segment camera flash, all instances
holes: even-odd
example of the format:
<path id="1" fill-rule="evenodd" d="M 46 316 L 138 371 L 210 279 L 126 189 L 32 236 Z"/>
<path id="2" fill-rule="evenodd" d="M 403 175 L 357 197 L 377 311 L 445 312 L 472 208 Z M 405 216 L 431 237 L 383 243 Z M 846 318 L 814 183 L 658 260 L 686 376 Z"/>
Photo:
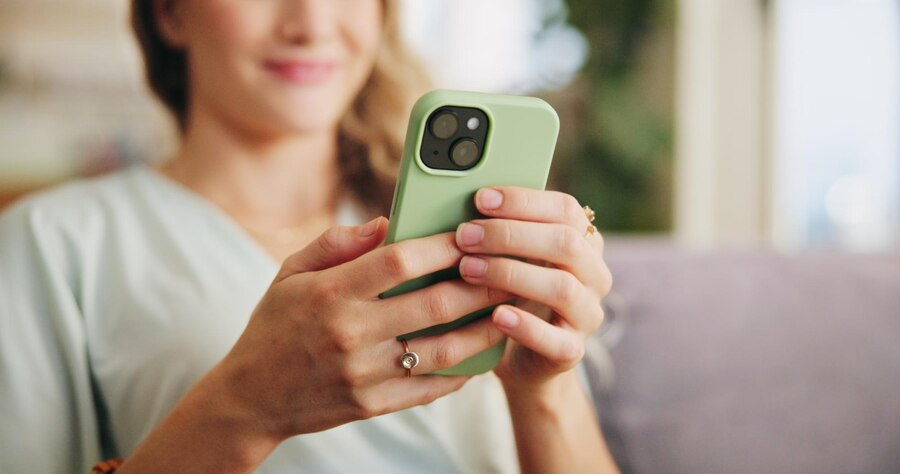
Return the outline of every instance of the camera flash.
<path id="1" fill-rule="evenodd" d="M 472 117 L 467 120 L 466 125 L 469 130 L 474 130 L 478 128 L 480 124 L 480 120 L 476 117 Z"/>

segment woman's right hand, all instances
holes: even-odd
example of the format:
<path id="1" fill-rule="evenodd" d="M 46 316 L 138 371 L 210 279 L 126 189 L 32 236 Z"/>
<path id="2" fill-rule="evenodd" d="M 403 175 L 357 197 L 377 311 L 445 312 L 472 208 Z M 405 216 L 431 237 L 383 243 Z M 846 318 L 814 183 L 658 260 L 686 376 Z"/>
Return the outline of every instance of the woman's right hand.
<path id="1" fill-rule="evenodd" d="M 386 235 L 387 219 L 380 217 L 364 226 L 331 228 L 305 248 L 288 258 L 252 315 L 249 324 L 234 347 L 216 369 L 233 400 L 275 438 L 281 439 L 298 434 L 316 432 L 350 422 L 425 404 L 460 388 L 469 377 L 407 377 L 399 362 L 403 349 L 396 336 L 437 324 L 449 322 L 471 312 L 513 298 L 509 293 L 453 280 L 383 300 L 377 295 L 407 280 L 457 265 L 463 255 L 456 245 L 453 232 L 378 247 Z M 420 374 L 447 368 L 499 342 L 503 336 L 487 318 L 446 334 L 410 340 L 410 349 L 419 353 L 421 362 L 414 371 Z"/>
<path id="2" fill-rule="evenodd" d="M 451 321 L 475 310 L 511 299 L 513 295 L 455 279 L 382 300 L 377 295 L 407 280 L 458 264 L 463 254 L 456 245 L 453 232 L 378 247 L 385 238 L 387 220 L 381 217 L 361 227 L 332 227 L 304 249 L 288 258 L 254 311 L 247 327 L 231 351 L 181 399 L 161 424 L 125 460 L 121 473 L 170 471 L 187 472 L 251 472 L 281 441 L 291 436 L 321 430 L 426 403 L 461 388 L 468 377 L 407 377 L 399 362 L 403 349 L 396 336 L 433 325 Z M 499 342 L 502 335 L 487 318 L 448 333 L 410 340 L 410 349 L 421 355 L 415 374 L 447 368 Z"/>

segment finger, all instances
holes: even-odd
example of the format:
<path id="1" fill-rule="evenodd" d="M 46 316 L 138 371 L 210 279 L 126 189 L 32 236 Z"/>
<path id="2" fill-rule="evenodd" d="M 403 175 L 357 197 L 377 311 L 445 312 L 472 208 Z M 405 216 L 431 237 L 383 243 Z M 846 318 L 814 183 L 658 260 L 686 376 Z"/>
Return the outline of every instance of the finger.
<path id="1" fill-rule="evenodd" d="M 577 229 L 585 229 L 591 225 L 582 207 L 573 196 L 561 192 L 540 190 L 510 186 L 498 186 L 480 189 L 475 196 L 475 203 L 478 210 L 486 216 L 540 222 L 557 223 L 569 225 Z"/>
<path id="2" fill-rule="evenodd" d="M 488 287 L 470 284 L 460 280 L 449 280 L 432 285 L 423 289 L 368 303 L 380 306 L 379 312 L 397 316 L 379 322 L 378 327 L 372 334 L 379 341 L 433 326 L 451 322 L 478 310 L 510 300 L 514 297 L 511 293 Z"/>
<path id="3" fill-rule="evenodd" d="M 584 354 L 584 339 L 582 335 L 575 331 L 562 328 L 543 320 L 537 316 L 512 305 L 501 305 L 495 309 L 492 318 L 493 323 L 507 336 L 519 344 L 535 352 L 565 369 L 571 368 L 581 360 Z"/>
<path id="4" fill-rule="evenodd" d="M 452 367 L 477 354 L 503 341 L 503 334 L 488 318 L 484 318 L 457 329 L 440 335 L 415 338 L 407 341 L 408 349 L 419 356 L 419 364 L 411 370 L 412 375 L 421 375 Z M 365 368 L 366 376 L 361 383 L 371 383 L 375 381 L 405 376 L 407 370 L 399 364 L 404 351 L 402 342 L 395 339 L 390 339 L 375 345 L 364 361 L 356 361 Z"/>
<path id="5" fill-rule="evenodd" d="M 275 279 L 276 283 L 294 274 L 326 269 L 352 260 L 370 251 L 379 245 L 384 239 L 387 227 L 384 223 L 388 220 L 380 216 L 360 226 L 333 226 L 321 234 L 318 238 L 302 249 L 288 257 L 284 262 Z"/>
<path id="6" fill-rule="evenodd" d="M 510 292 L 525 298 L 548 306 L 558 313 L 574 328 L 590 332 L 594 331 L 602 321 L 602 311 L 599 298 L 572 274 L 564 270 L 544 267 L 508 258 L 478 255 L 464 257 L 460 264 L 460 271 L 464 280 L 473 284 L 484 285 Z"/>
<path id="7" fill-rule="evenodd" d="M 356 259 L 348 264 L 330 270 L 339 281 L 345 282 L 346 291 L 352 294 L 373 297 L 409 280 L 457 265 L 463 254 L 455 244 L 454 233 L 448 232 L 425 237 L 398 242 L 378 248 Z"/>
<path id="8" fill-rule="evenodd" d="M 501 255 L 510 255 L 546 261 L 572 273 L 580 280 L 594 287 L 600 288 L 607 285 L 601 281 L 605 275 L 602 254 L 575 228 L 566 224 L 532 222 L 510 219 L 493 218 L 476 220 L 460 224 L 456 234 L 456 243 L 465 253 L 475 253 Z"/>
<path id="9" fill-rule="evenodd" d="M 440 376 L 438 377 L 425 377 L 395 378 L 364 390 L 357 396 L 357 401 L 360 411 L 357 415 L 358 418 L 365 419 L 402 410 L 416 406 L 429 404 L 439 398 L 459 390 L 472 377 L 468 376 Z"/>

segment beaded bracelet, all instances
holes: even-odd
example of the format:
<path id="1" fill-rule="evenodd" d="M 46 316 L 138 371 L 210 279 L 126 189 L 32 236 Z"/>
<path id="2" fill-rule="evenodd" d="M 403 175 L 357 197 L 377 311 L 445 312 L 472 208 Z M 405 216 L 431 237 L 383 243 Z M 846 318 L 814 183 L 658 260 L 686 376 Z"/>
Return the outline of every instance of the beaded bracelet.
<path id="1" fill-rule="evenodd" d="M 109 474 L 113 473 L 123 464 L 124 460 L 121 458 L 115 458 L 107 460 L 98 463 L 91 469 L 91 474 Z"/>

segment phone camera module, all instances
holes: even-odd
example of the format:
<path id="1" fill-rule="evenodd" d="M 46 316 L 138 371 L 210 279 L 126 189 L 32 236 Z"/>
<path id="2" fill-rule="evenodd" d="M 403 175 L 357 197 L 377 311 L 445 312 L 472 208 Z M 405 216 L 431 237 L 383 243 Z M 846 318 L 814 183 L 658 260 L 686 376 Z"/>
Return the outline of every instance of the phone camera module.
<path id="1" fill-rule="evenodd" d="M 436 116 L 430 125 L 431 133 L 437 138 L 441 140 L 449 139 L 455 135 L 459 127 L 459 123 L 456 115 L 451 112 L 443 112 Z"/>
<path id="2" fill-rule="evenodd" d="M 418 151 L 421 162 L 427 168 L 444 170 L 461 171 L 472 169 L 483 159 L 488 146 L 491 123 L 485 111 L 479 108 L 450 105 L 445 105 L 431 112 L 426 120 Z"/>
<path id="3" fill-rule="evenodd" d="M 471 139 L 461 139 L 452 146 L 450 153 L 450 158 L 453 163 L 462 168 L 466 168 L 472 165 L 479 157 L 479 150 L 475 141 Z"/>

